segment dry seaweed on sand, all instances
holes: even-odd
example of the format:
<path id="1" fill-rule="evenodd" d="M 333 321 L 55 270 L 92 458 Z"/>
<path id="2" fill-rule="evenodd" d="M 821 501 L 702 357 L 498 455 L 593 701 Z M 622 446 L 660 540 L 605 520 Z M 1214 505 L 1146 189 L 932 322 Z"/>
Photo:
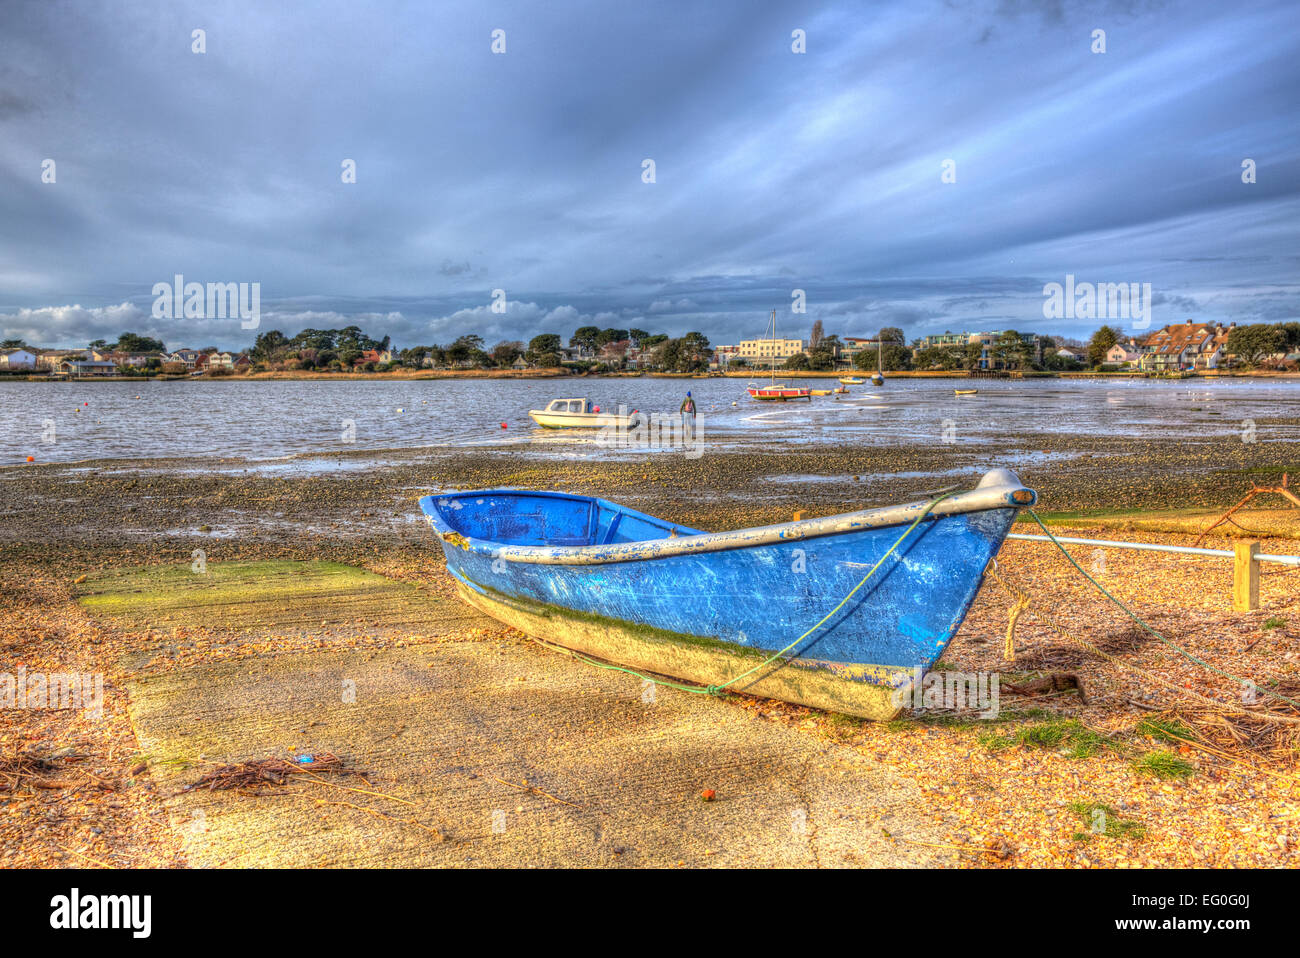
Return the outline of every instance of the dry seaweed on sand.
<path id="1" fill-rule="evenodd" d="M 45 773 L 55 771 L 57 766 L 48 759 L 29 751 L 17 751 L 8 755 L 0 756 L 0 790 L 14 790 L 26 779 L 39 777 Z"/>
<path id="2" fill-rule="evenodd" d="M 1240 712 L 1206 712 L 1188 717 L 1205 740 L 1224 751 L 1243 751 L 1278 760 L 1293 760 L 1300 749 L 1300 731 L 1294 726 L 1267 721 L 1264 717 Z"/>
<path id="3" fill-rule="evenodd" d="M 1218 710 L 1212 709 L 1182 711 L 1178 716 L 1203 743 L 1225 752 L 1244 752 L 1259 757 L 1292 763 L 1300 752 L 1300 726 L 1288 723 L 1284 724 L 1270 719 L 1279 715 L 1293 718 L 1300 715 L 1300 710 L 1277 695 L 1293 700 L 1300 699 L 1300 681 L 1287 678 L 1268 687 L 1276 695 L 1261 695 L 1253 706 L 1245 709 Z"/>
<path id="4" fill-rule="evenodd" d="M 1262 708 L 1247 710 L 1175 708 L 1150 716 L 1139 723 L 1136 730 L 1141 734 L 1179 746 L 1181 751 L 1194 748 L 1225 759 L 1255 764 L 1259 760 L 1291 764 L 1300 752 L 1300 727 L 1269 720 L 1269 715 L 1282 709 Z"/>
<path id="5" fill-rule="evenodd" d="M 347 767 L 344 761 L 332 753 L 320 753 L 309 757 L 310 761 L 292 761 L 273 757 L 219 765 L 182 790 L 189 791 L 198 789 L 217 790 L 249 790 L 270 786 L 284 786 L 297 777 L 306 775 L 333 774 L 356 776 L 364 781 L 370 772 Z"/>

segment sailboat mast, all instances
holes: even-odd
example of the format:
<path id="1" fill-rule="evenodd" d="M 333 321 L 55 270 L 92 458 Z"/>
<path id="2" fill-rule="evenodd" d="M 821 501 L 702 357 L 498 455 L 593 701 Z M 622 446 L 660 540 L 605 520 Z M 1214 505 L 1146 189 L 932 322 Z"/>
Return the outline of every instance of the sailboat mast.
<path id="1" fill-rule="evenodd" d="M 776 338 L 775 334 L 776 328 L 776 311 L 774 307 L 772 314 L 771 322 L 772 334 L 772 365 L 771 374 L 772 384 L 775 385 L 776 355 Z"/>

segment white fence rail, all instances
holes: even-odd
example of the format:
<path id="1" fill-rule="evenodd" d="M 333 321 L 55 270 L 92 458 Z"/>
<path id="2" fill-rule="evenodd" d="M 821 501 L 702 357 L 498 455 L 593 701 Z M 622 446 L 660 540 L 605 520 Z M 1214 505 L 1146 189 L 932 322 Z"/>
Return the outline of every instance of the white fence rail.
<path id="1" fill-rule="evenodd" d="M 1300 567 L 1300 556 L 1265 554 L 1259 552 L 1260 544 L 1257 540 L 1238 540 L 1233 550 L 1213 549 L 1135 542 L 1056 536 L 1056 542 L 1067 544 L 1181 554 L 1234 559 L 1233 607 L 1235 611 L 1253 611 L 1259 608 L 1259 564 L 1265 562 Z M 1052 542 L 1047 535 L 1010 533 L 1005 538 L 1019 541 Z"/>

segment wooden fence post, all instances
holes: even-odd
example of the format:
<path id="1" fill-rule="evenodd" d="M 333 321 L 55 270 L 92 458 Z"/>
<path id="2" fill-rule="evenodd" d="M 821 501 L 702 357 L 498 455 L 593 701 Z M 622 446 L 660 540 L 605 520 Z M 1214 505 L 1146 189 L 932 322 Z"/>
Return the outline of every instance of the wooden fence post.
<path id="1" fill-rule="evenodd" d="M 1258 610 L 1259 605 L 1259 563 L 1257 557 L 1260 551 L 1260 542 L 1256 540 L 1234 541 L 1233 610 L 1241 612 Z"/>

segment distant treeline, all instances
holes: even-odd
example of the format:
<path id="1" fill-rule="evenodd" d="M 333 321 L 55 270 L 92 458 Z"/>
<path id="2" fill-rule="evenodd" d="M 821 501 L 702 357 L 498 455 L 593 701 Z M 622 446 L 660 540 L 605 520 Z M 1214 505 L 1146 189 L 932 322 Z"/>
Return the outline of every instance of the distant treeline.
<path id="1" fill-rule="evenodd" d="M 560 334 L 545 333 L 534 336 L 526 344 L 520 340 L 503 340 L 488 348 L 480 334 L 464 334 L 449 343 L 412 346 L 391 353 L 389 337 L 374 339 L 355 326 L 339 330 L 303 330 L 291 339 L 277 329 L 260 334 L 249 354 L 254 363 L 265 368 L 302 369 L 349 369 L 357 366 L 381 371 L 394 368 L 510 368 L 520 360 L 532 367 L 558 367 L 565 364 L 594 369 L 618 369 L 634 360 L 639 367 L 683 372 L 707 367 L 710 351 L 708 339 L 696 331 L 677 339 L 636 329 L 601 328 L 590 326 L 579 328 L 569 340 L 570 353 L 566 356 Z M 389 358 L 372 358 L 376 353 Z"/>
<path id="2" fill-rule="evenodd" d="M 1236 327 L 1229 335 L 1226 348 L 1228 353 L 1232 354 L 1244 365 L 1251 367 L 1259 365 L 1271 356 L 1300 352 L 1300 320 L 1273 324 L 1252 324 Z"/>
<path id="3" fill-rule="evenodd" d="M 706 335 L 693 331 L 676 338 L 639 329 L 579 327 L 569 339 L 567 351 L 558 333 L 542 333 L 527 341 L 505 339 L 488 348 L 480 334 L 466 334 L 445 345 L 431 344 L 391 351 L 389 337 L 373 338 L 356 325 L 338 329 L 303 329 L 291 338 L 278 329 L 261 333 L 247 352 L 256 369 L 383 370 L 398 368 L 509 368 L 521 362 L 531 367 L 571 367 L 603 372 L 629 368 L 658 371 L 693 372 L 707 369 L 713 351 Z M 926 346 L 921 338 L 908 347 L 903 330 L 892 326 L 879 331 L 879 349 L 870 346 L 853 354 L 853 364 L 859 369 L 909 370 L 971 370 L 990 360 L 999 367 L 1059 371 L 1102 366 L 1111 347 L 1133 341 L 1121 329 L 1103 325 L 1085 343 L 1064 337 L 1005 330 L 993 340 L 963 344 Z M 1232 365 L 1253 368 L 1300 351 L 1300 321 L 1238 325 L 1229 332 L 1225 350 Z M 821 321 L 816 321 L 806 349 L 784 360 L 786 370 L 831 370 L 844 361 L 845 344 L 835 335 L 823 335 Z M 100 339 L 88 343 L 89 349 L 138 355 L 166 353 L 162 340 L 124 331 L 115 343 Z M 16 338 L 0 341 L 0 349 L 35 348 Z M 731 366 L 746 366 L 745 358 L 732 358 Z M 753 359 L 748 364 L 765 367 L 765 360 Z M 1063 346 L 1078 355 L 1060 355 Z M 217 353 L 216 346 L 198 350 Z"/>

